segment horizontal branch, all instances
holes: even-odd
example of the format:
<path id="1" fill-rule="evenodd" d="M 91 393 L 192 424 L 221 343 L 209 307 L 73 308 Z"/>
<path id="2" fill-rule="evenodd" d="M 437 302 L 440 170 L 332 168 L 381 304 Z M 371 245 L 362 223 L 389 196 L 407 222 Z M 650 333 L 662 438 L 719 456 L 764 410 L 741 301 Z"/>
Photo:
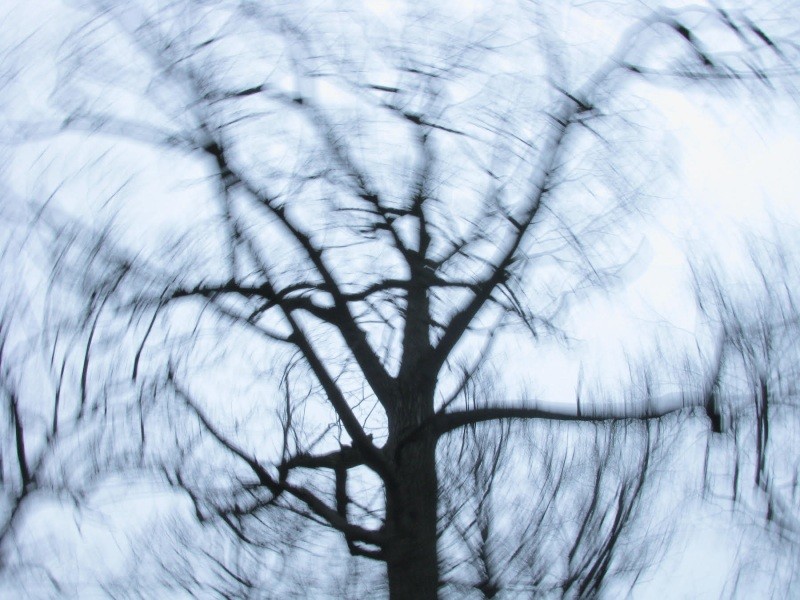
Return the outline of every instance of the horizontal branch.
<path id="1" fill-rule="evenodd" d="M 361 452 L 352 446 L 346 445 L 339 450 L 321 455 L 314 455 L 306 453 L 301 453 L 291 457 L 281 464 L 281 468 L 288 470 L 294 468 L 303 468 L 316 469 L 325 468 L 332 469 L 343 468 L 348 469 L 365 464 L 364 458 Z"/>
<path id="2" fill-rule="evenodd" d="M 398 447 L 401 447 L 432 431 L 437 438 L 461 427 L 487 422 L 512 419 L 529 420 L 542 420 L 562 422 L 583 422 L 596 423 L 613 421 L 658 419 L 673 413 L 689 408 L 705 408 L 707 400 L 705 395 L 690 396 L 679 394 L 657 400 L 651 399 L 636 407 L 630 406 L 616 406 L 598 407 L 590 412 L 581 409 L 580 402 L 574 405 L 550 403 L 546 406 L 510 406 L 480 407 L 467 410 L 448 412 L 438 412 L 419 426 L 404 439 Z"/>
<path id="3" fill-rule="evenodd" d="M 252 286 L 241 285 L 233 280 L 222 284 L 197 286 L 190 289 L 180 289 L 173 292 L 170 299 L 175 299 L 196 296 L 212 299 L 225 294 L 237 295 L 246 298 L 260 298 L 266 301 L 267 305 L 259 308 L 256 314 L 262 314 L 271 308 L 278 307 L 286 311 L 303 310 L 326 322 L 332 322 L 334 318 L 333 309 L 317 305 L 310 298 L 302 296 L 288 296 L 289 292 L 275 292 L 270 285 Z"/>
<path id="4" fill-rule="evenodd" d="M 198 296 L 212 298 L 226 294 L 232 294 L 247 298 L 260 298 L 269 302 L 269 306 L 262 308 L 260 312 L 279 306 L 288 310 L 303 309 L 326 321 L 330 321 L 334 316 L 333 309 L 315 304 L 306 296 L 291 295 L 315 292 L 330 293 L 329 287 L 324 284 L 301 283 L 292 285 L 280 290 L 273 290 L 269 285 L 243 285 L 233 280 L 218 284 L 199 285 L 192 288 L 175 290 L 171 295 L 170 299 Z M 391 290 L 407 290 L 413 286 L 423 285 L 427 288 L 463 288 L 475 291 L 481 286 L 477 281 L 449 281 L 432 273 L 424 282 L 414 280 L 389 278 L 378 281 L 359 290 L 350 292 L 339 291 L 340 298 L 347 302 L 363 301 L 375 294 Z"/>

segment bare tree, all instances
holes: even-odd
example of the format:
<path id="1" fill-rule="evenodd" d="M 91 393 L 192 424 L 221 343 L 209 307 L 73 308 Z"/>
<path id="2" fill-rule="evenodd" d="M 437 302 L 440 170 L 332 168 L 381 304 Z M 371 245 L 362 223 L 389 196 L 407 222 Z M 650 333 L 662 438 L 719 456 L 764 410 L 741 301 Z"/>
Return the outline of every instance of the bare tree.
<path id="1" fill-rule="evenodd" d="M 797 249 L 777 231 L 769 241 L 749 235 L 749 259 L 733 271 L 718 266 L 713 273 L 697 274 L 700 304 L 720 339 L 713 363 L 713 384 L 710 390 L 717 411 L 718 429 L 723 435 L 709 441 L 704 466 L 705 494 L 716 501 L 726 503 L 758 524 L 762 524 L 785 560 L 797 561 L 800 527 L 798 497 L 798 465 L 796 446 L 798 437 L 797 354 L 798 317 L 795 292 L 798 287 L 793 265 Z M 778 569 L 771 574 L 780 588 L 787 586 L 782 574 Z M 735 595 L 741 582 L 738 578 L 731 586 L 731 595 Z M 737 286 L 740 292 L 734 294 L 723 291 Z M 793 575 L 789 584 L 796 585 Z M 773 567 L 780 569 L 780 560 Z"/>
<path id="2" fill-rule="evenodd" d="M 24 586 L 45 596 L 67 594 L 86 585 L 75 572 L 64 576 L 55 548 L 69 542 L 73 522 L 79 531 L 86 512 L 92 514 L 91 499 L 103 474 L 129 472 L 131 445 L 112 443 L 105 424 L 119 420 L 131 423 L 130 405 L 111 397 L 110 382 L 98 390 L 88 389 L 87 369 L 92 359 L 90 349 L 93 343 L 105 343 L 107 331 L 99 332 L 97 319 L 89 311 L 83 320 L 62 320 L 64 313 L 48 303 L 39 290 L 46 287 L 39 272 L 29 267 L 43 260 L 30 242 L 29 223 L 21 217 L 26 213 L 10 202 L 0 207 L 3 245 L 0 249 L 0 267 L 5 281 L 12 282 L 0 298 L 0 515 L 0 586 L 6 593 Z"/>
<path id="3" fill-rule="evenodd" d="M 383 20 L 350 7 L 268 7 L 254 2 L 200 3 L 177 1 L 156 9 L 144 3 L 97 3 L 72 41 L 54 96 L 62 117 L 17 130 L 28 139 L 54 145 L 76 133 L 108 150 L 97 164 L 104 175 L 141 160 L 166 176 L 181 173 L 184 185 L 134 195 L 125 182 L 97 184 L 85 162 L 57 195 L 63 212 L 46 211 L 61 250 L 53 294 L 82 299 L 85 339 L 78 414 L 100 409 L 86 390 L 97 385 L 111 398 L 126 382 L 138 410 L 126 429 L 146 462 L 189 497 L 198 520 L 225 526 L 243 545 L 263 545 L 278 510 L 300 515 L 337 532 L 350 554 L 385 564 L 390 598 L 435 598 L 443 582 L 439 549 L 442 509 L 436 445 L 444 438 L 485 423 L 526 420 L 576 424 L 575 434 L 627 427 L 643 437 L 641 472 L 606 484 L 607 464 L 618 459 L 614 436 L 598 445 L 593 488 L 574 505 L 579 516 L 560 582 L 564 594 L 588 597 L 597 592 L 610 569 L 613 550 L 641 495 L 653 440 L 645 421 L 683 410 L 715 416 L 709 394 L 680 393 L 663 399 L 647 391 L 634 400 L 575 397 L 555 403 L 487 397 L 461 408 L 464 389 L 503 336 L 561 337 L 571 309 L 585 290 L 608 286 L 621 277 L 636 241 L 619 234 L 637 222 L 650 172 L 634 149 L 638 88 L 655 83 L 719 86 L 768 83 L 793 72 L 794 47 L 742 13 L 711 7 L 637 9 L 604 26 L 605 56 L 573 54 L 543 6 L 501 5 L 483 21 L 448 19 L 439 10 L 411 2 Z M 475 513 L 479 542 L 469 530 L 460 533 L 481 566 L 484 594 L 497 584 L 483 531 L 496 517 L 480 498 Z M 76 225 L 76 191 L 87 190 L 118 210 L 107 226 Z M 543 483 L 558 495 L 564 474 L 547 448 Z M 553 579 L 541 557 L 531 553 L 532 587 Z M 492 452 L 484 452 L 472 474 L 491 488 Z M 105 327 L 117 333 L 113 347 L 103 347 L 95 333 Z M 597 15 L 574 8 L 588 22 L 578 30 L 588 32 Z M 148 162 L 159 150 L 161 166 Z"/>

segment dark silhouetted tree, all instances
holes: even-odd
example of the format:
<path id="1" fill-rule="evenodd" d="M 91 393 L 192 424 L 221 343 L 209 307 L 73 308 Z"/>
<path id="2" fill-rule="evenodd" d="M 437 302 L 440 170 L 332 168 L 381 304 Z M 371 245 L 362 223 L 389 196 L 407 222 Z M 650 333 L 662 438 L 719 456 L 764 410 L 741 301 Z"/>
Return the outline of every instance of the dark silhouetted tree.
<path id="1" fill-rule="evenodd" d="M 64 154 L 58 171 L 71 173 L 41 213 L 57 261 L 50 291 L 57 302 L 82 307 L 79 418 L 121 397 L 133 416 L 109 429 L 139 447 L 139 466 L 148 466 L 189 498 L 198 521 L 226 529 L 243 546 L 273 550 L 286 512 L 335 531 L 350 554 L 384 564 L 389 597 L 423 599 L 466 585 L 488 597 L 521 589 L 588 598 L 600 593 L 606 577 L 625 569 L 626 529 L 634 522 L 651 470 L 658 426 L 646 422 L 678 412 L 694 415 L 721 432 L 720 406 L 705 375 L 673 395 L 645 384 L 625 396 L 580 394 L 545 403 L 518 381 L 514 394 L 464 394 L 486 362 L 506 377 L 499 346 L 524 338 L 535 365 L 538 347 L 567 338 L 569 321 L 591 290 L 613 288 L 634 260 L 648 195 L 667 173 L 640 131 L 658 117 L 648 106 L 646 89 L 695 85 L 721 92 L 771 87 L 793 72 L 794 47 L 744 12 L 695 5 L 684 10 L 645 7 L 575 6 L 564 19 L 544 4 L 501 3 L 477 17 L 479 7 L 443 6 L 229 2 L 96 3 L 65 48 L 51 99 L 60 115 L 15 128 L 16 135 Z M 506 448 L 527 434 L 542 456 L 533 506 L 511 531 L 492 491 Z M 214 569 L 237 583 L 216 593 L 231 596 L 268 585 L 208 554 Z M 461 490 L 443 490 L 440 475 L 461 465 Z M 512 434 L 504 423 L 520 420 L 554 423 Z M 591 449 L 584 465 L 571 464 L 571 448 Z M 21 493 L 34 467 L 18 459 Z M 147 171 L 155 174 L 146 188 L 136 187 Z M 575 38 L 596 42 L 590 53 Z M 186 590 L 204 582 L 187 577 Z M 458 549 L 442 555 L 457 537 Z"/>

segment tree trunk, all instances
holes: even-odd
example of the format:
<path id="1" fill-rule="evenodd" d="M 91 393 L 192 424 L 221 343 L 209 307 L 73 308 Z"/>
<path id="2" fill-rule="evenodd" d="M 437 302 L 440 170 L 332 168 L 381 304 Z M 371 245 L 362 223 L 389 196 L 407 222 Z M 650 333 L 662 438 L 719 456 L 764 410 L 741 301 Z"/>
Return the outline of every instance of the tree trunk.
<path id="1" fill-rule="evenodd" d="M 397 459 L 397 487 L 387 490 L 387 531 L 390 541 L 387 554 L 388 583 L 391 600 L 433 600 L 437 598 L 438 581 L 439 577 L 437 550 L 437 514 L 438 486 L 435 459 L 436 442 L 432 435 L 410 444 L 402 449 Z"/>

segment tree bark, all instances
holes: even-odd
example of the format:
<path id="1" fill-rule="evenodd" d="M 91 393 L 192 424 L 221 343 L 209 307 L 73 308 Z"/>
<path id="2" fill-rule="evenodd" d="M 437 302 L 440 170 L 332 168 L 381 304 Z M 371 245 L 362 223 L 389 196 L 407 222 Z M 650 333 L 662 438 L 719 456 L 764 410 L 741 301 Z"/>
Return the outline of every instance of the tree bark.
<path id="1" fill-rule="evenodd" d="M 422 285 L 428 275 L 424 259 L 429 241 L 422 204 L 424 199 L 421 194 L 416 200 L 414 211 L 419 220 L 419 249 L 410 264 L 412 281 L 418 282 L 408 290 L 403 346 L 403 358 L 398 375 L 398 394 L 389 405 L 389 446 L 392 450 L 396 481 L 386 488 L 386 530 L 389 540 L 386 550 L 388 583 L 391 600 L 435 600 L 438 595 L 439 577 L 437 543 L 438 482 L 436 468 L 436 431 L 430 430 L 410 441 L 407 437 L 434 416 L 434 391 L 436 387 L 436 370 L 425 362 L 430 350 L 430 310 L 427 285 Z"/>
<path id="2" fill-rule="evenodd" d="M 386 519 L 386 529 L 389 539 L 386 555 L 390 600 L 436 600 L 439 578 L 437 547 L 437 520 L 438 486 L 435 457 L 436 441 L 435 436 L 429 435 L 423 439 L 404 446 L 396 458 L 397 485 L 387 488 Z"/>

